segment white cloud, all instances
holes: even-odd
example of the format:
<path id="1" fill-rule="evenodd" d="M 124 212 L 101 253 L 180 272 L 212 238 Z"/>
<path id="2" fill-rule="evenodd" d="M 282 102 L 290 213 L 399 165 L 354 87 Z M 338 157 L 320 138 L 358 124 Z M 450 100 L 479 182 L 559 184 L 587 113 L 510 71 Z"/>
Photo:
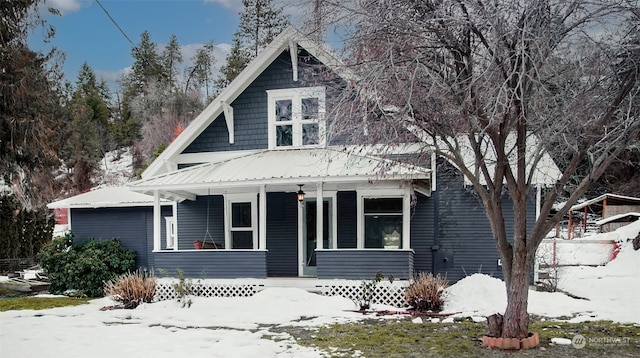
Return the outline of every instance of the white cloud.
<path id="1" fill-rule="evenodd" d="M 218 4 L 228 9 L 239 11 L 243 8 L 242 0 L 204 0 L 205 4 L 206 3 Z"/>
<path id="2" fill-rule="evenodd" d="M 89 0 L 47 0 L 44 5 L 58 10 L 62 15 L 73 12 L 77 12 L 83 7 L 90 5 L 91 1 Z"/>

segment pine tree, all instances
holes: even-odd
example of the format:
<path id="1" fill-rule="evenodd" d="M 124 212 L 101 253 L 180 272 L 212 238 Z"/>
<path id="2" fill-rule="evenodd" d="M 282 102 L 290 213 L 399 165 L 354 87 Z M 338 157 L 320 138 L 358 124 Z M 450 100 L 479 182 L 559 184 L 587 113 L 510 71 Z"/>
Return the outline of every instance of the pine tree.
<path id="1" fill-rule="evenodd" d="M 161 56 L 163 71 L 165 75 L 169 88 L 173 89 L 178 87 L 177 84 L 177 77 L 178 67 L 183 61 L 183 59 L 177 37 L 172 34 L 169 42 L 162 53 Z"/>
<path id="2" fill-rule="evenodd" d="M 66 137 L 64 154 L 66 166 L 73 169 L 72 178 L 73 186 L 76 192 L 83 192 L 89 190 L 93 185 L 92 178 L 100 160 L 106 151 L 110 149 L 109 132 L 109 126 L 111 111 L 108 105 L 109 99 L 104 81 L 97 81 L 95 74 L 88 64 L 84 63 L 79 72 L 75 88 L 67 104 L 68 120 L 66 124 Z"/>
<path id="3" fill-rule="evenodd" d="M 200 90 L 203 86 L 205 89 L 205 102 L 210 97 L 209 88 L 213 81 L 211 77 L 215 63 L 215 58 L 213 52 L 215 48 L 213 40 L 211 40 L 197 50 L 196 54 L 192 59 L 193 65 L 185 69 L 186 78 L 185 85 L 185 93 L 188 93 L 192 89 Z"/>
<path id="4" fill-rule="evenodd" d="M 249 52 L 242 46 L 240 38 L 236 33 L 233 38 L 233 43 L 230 52 L 226 58 L 226 64 L 219 69 L 220 74 L 215 82 L 215 86 L 219 92 L 231 83 L 237 76 L 247 65 L 251 59 Z"/>
<path id="5" fill-rule="evenodd" d="M 218 92 L 225 88 L 247 65 L 265 47 L 278 35 L 285 29 L 289 22 L 289 18 L 282 14 L 282 8 L 276 8 L 271 0 L 243 0 L 243 11 L 241 12 L 240 23 L 238 29 L 234 34 L 232 47 L 226 59 L 226 64 L 221 67 L 219 76 L 216 81 L 216 87 Z"/>
<path id="6" fill-rule="evenodd" d="M 51 37 L 54 33 L 53 28 L 47 27 L 45 22 L 32 9 L 41 2 L 37 0 L 17 0 L 9 2 L 0 2 L 0 17 L 3 21 L 0 30 L 0 173 L 5 181 L 9 182 L 12 173 L 57 165 L 58 138 L 57 131 L 61 122 L 61 94 L 59 85 L 61 76 L 57 71 L 55 51 L 46 55 L 32 51 L 27 46 L 27 36 L 30 29 L 39 26 L 44 28 Z"/>
<path id="7" fill-rule="evenodd" d="M 248 47 L 252 59 L 258 55 L 259 51 L 271 42 L 288 24 L 288 18 L 282 14 L 282 8 L 276 8 L 271 0 L 243 0 L 243 11 L 241 15 L 239 27 L 237 32 L 244 46 Z"/>

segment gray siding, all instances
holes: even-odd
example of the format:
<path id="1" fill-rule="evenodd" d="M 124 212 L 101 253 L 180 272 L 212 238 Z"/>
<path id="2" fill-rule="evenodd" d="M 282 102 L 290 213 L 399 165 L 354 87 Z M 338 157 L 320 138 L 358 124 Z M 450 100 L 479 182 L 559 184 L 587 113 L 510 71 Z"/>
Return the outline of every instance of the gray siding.
<path id="1" fill-rule="evenodd" d="M 229 144 L 227 126 L 222 114 L 186 148 L 183 153 L 230 151 L 264 149 L 268 148 L 267 121 L 267 90 L 272 89 L 294 88 L 306 86 L 302 81 L 293 82 L 292 77 L 292 69 L 289 52 L 285 50 L 266 70 L 261 73 L 251 85 L 230 104 L 234 110 L 234 127 L 235 133 L 234 144 Z M 300 61 L 300 67 L 317 66 L 317 61 L 306 65 Z"/>
<path id="2" fill-rule="evenodd" d="M 462 177 L 457 171 L 447 170 L 438 175 L 439 207 L 439 250 L 434 252 L 435 266 L 435 272 L 443 274 L 451 281 L 456 281 L 468 275 L 475 273 L 486 274 L 503 279 L 502 269 L 498 264 L 499 257 L 492 231 L 481 201 L 471 189 L 464 186 Z M 505 197 L 503 203 L 506 231 L 509 236 L 513 231 L 513 206 L 511 200 Z M 530 230 L 535 220 L 535 197 L 531 194 L 527 214 L 527 221 Z M 446 167 L 441 164 L 441 168 Z"/>
<path id="3" fill-rule="evenodd" d="M 413 273 L 414 253 L 409 250 L 321 250 L 317 252 L 317 275 L 319 279 L 374 279 L 379 270 L 386 276 L 392 275 L 397 279 L 408 279 L 412 277 Z"/>
<path id="4" fill-rule="evenodd" d="M 154 269 L 157 271 L 166 271 L 169 276 L 175 276 L 177 270 L 181 270 L 186 278 L 192 278 L 201 279 L 212 278 L 266 278 L 266 251 L 230 250 L 193 250 L 195 251 L 163 252 L 154 253 L 155 259 Z"/>
<path id="5" fill-rule="evenodd" d="M 418 271 L 431 272 L 433 269 L 433 256 L 432 251 L 434 243 L 434 198 L 425 196 L 416 192 L 416 205 L 412 208 L 411 219 L 411 239 L 410 244 L 415 253 L 414 260 L 414 269 L 417 273 Z"/>
<path id="6" fill-rule="evenodd" d="M 298 231 L 297 208 L 298 204 L 295 193 L 267 193 L 267 272 L 269 277 L 293 277 L 298 276 L 298 248 L 297 229 Z"/>
<path id="7" fill-rule="evenodd" d="M 334 88 L 337 76 L 321 65 L 305 51 L 301 49 L 299 53 L 299 74 L 300 80 L 295 82 L 292 79 L 292 67 L 289 53 L 287 49 L 244 90 L 231 104 L 234 110 L 234 144 L 230 144 L 226 122 L 223 113 L 190 144 L 182 153 L 189 153 L 251 150 L 268 148 L 268 137 L 267 90 L 304 87 L 323 85 L 317 82 L 319 78 L 328 79 L 327 74 L 333 77 L 333 81 L 328 80 Z M 322 76 L 317 75 L 322 71 Z M 328 96 L 332 95 L 329 90 Z"/>
<path id="8" fill-rule="evenodd" d="M 127 207 L 123 208 L 86 208 L 71 209 L 71 222 L 74 241 L 83 241 L 90 238 L 98 240 L 110 240 L 114 238 L 118 239 L 124 247 L 136 251 L 136 266 L 141 267 L 149 267 L 150 253 L 153 247 L 153 209 L 149 207 Z M 170 215 L 170 207 L 164 207 L 163 216 Z M 162 229 L 163 239 L 165 234 L 163 224 Z M 149 247 L 149 237 L 151 242 Z"/>
<path id="9" fill-rule="evenodd" d="M 211 196 L 200 196 L 194 201 L 185 201 L 177 205 L 178 215 L 178 247 L 180 250 L 187 249 L 193 249 L 195 240 L 204 240 L 206 236 L 208 242 L 212 240 L 219 244 L 224 245 L 225 241 L 224 228 L 224 200 L 222 195 L 213 195 Z M 207 210 L 209 213 L 209 222 L 207 228 Z"/>

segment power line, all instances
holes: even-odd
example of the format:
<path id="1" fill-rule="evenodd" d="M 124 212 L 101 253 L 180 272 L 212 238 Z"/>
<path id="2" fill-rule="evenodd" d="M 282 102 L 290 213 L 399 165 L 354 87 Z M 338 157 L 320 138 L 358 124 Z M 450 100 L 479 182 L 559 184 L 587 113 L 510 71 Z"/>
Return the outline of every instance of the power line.
<path id="1" fill-rule="evenodd" d="M 99 0 L 96 0 L 96 2 L 102 9 L 108 17 L 117 28 L 131 45 L 136 50 L 136 46 L 134 44 L 124 31 L 113 18 L 100 2 Z"/>

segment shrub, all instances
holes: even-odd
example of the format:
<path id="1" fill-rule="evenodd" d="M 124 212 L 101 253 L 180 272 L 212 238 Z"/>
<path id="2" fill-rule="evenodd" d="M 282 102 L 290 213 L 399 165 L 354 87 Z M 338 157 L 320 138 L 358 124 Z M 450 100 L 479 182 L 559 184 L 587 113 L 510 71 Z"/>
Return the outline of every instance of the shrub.
<path id="1" fill-rule="evenodd" d="M 177 275 L 179 280 L 178 283 L 173 284 L 174 291 L 175 291 L 177 296 L 176 301 L 181 304 L 181 308 L 190 308 L 193 302 L 191 295 L 194 295 L 195 289 L 192 279 L 185 279 L 183 270 L 177 270 Z"/>
<path id="2" fill-rule="evenodd" d="M 98 241 L 91 239 L 81 242 L 74 243 L 71 234 L 62 237 L 58 237 L 46 244 L 40 252 L 41 264 L 51 283 L 50 291 L 54 293 L 62 293 L 67 290 L 77 290 L 89 297 L 100 297 L 104 295 L 103 286 L 104 282 L 115 278 L 122 274 L 135 269 L 135 252 L 124 248 L 117 239 Z"/>
<path id="3" fill-rule="evenodd" d="M 438 312 L 442 310 L 445 298 L 445 290 L 449 285 L 447 281 L 438 274 L 435 278 L 432 273 L 426 274 L 422 272 L 415 278 L 414 278 L 405 291 L 405 300 L 409 306 L 418 311 L 433 311 Z"/>
<path id="4" fill-rule="evenodd" d="M 374 279 L 370 281 L 366 280 L 363 280 L 360 287 L 359 294 L 356 298 L 353 299 L 354 303 L 363 311 L 371 308 L 371 303 L 373 299 L 375 293 L 375 289 L 380 282 L 384 279 L 384 276 L 380 270 L 376 274 Z M 393 276 L 390 276 L 390 281 L 393 282 Z"/>
<path id="5" fill-rule="evenodd" d="M 156 288 L 156 280 L 154 276 L 153 271 L 147 272 L 141 269 L 139 269 L 133 272 L 129 272 L 122 275 L 115 279 L 105 282 L 104 287 L 104 292 L 113 300 L 122 304 L 125 309 L 133 309 L 142 303 L 151 303 L 154 297 Z"/>

